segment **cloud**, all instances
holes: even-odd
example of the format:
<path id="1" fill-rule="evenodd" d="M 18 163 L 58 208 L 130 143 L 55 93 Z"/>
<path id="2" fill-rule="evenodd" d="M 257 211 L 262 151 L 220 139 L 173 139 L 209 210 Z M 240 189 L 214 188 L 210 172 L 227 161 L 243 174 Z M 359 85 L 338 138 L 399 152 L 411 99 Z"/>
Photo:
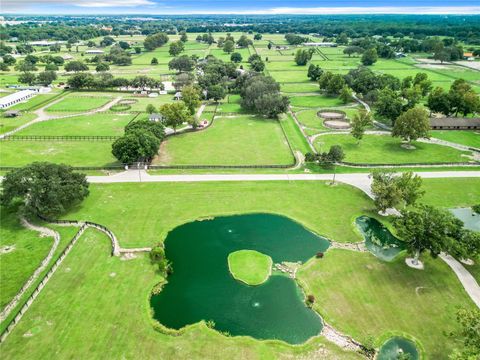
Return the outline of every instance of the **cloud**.
<path id="1" fill-rule="evenodd" d="M 104 8 L 109 8 L 114 7 L 118 8 L 127 7 L 149 6 L 156 5 L 156 3 L 150 0 L 76 0 L 73 2 L 70 0 L 0 0 L 2 4 L 2 10 L 7 12 L 10 11 L 14 13 L 19 13 L 19 12 L 31 9 L 36 9 L 40 6 L 43 8 L 48 8 L 53 14 L 55 11 L 55 6 L 66 6 Z"/>

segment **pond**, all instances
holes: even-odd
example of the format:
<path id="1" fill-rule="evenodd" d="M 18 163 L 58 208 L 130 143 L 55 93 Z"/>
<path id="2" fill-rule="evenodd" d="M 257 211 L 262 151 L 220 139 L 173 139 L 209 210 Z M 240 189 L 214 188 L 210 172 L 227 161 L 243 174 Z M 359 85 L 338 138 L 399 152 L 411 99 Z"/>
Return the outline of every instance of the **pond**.
<path id="1" fill-rule="evenodd" d="M 229 254 L 242 249 L 254 250 L 271 257 L 273 263 L 306 261 L 317 253 L 326 251 L 330 244 L 326 239 L 312 233 L 299 224 L 285 217 L 267 214 L 250 214 L 248 215 L 218 217 L 211 220 L 196 221 L 179 226 L 170 232 L 165 241 L 165 256 L 172 262 L 173 272 L 168 278 L 168 282 L 158 294 L 151 295 L 151 303 L 155 319 L 168 328 L 179 329 L 187 325 L 196 323 L 202 320 L 213 321 L 215 329 L 233 335 L 247 335 L 260 339 L 279 339 L 292 344 L 302 343 L 321 332 L 322 322 L 318 314 L 306 306 L 304 296 L 294 279 L 275 272 L 261 285 L 251 286 L 234 279 L 229 272 L 227 260 Z"/>
<path id="2" fill-rule="evenodd" d="M 375 219 L 367 216 L 359 216 L 355 221 L 358 228 L 362 234 L 365 240 L 365 244 L 368 250 L 374 255 L 384 261 L 392 261 L 404 248 L 403 242 L 394 236 L 385 226 Z"/>
<path id="3" fill-rule="evenodd" d="M 377 356 L 377 360 L 397 360 L 401 354 L 409 355 L 408 360 L 417 360 L 419 357 L 418 352 L 415 345 L 412 341 L 402 337 L 393 337 L 383 344 Z"/>
<path id="4" fill-rule="evenodd" d="M 480 214 L 475 214 L 471 208 L 454 208 L 448 210 L 452 213 L 459 219 L 464 223 L 464 228 L 475 231 L 480 231 Z"/>

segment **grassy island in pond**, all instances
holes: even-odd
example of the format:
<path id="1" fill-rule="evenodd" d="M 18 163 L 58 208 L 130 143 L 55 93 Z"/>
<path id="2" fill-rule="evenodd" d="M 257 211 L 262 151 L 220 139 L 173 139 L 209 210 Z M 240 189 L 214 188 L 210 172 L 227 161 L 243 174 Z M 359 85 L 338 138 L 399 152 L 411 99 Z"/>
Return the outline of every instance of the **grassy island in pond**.
<path id="1" fill-rule="evenodd" d="M 272 260 L 269 256 L 253 250 L 239 250 L 228 255 L 228 266 L 230 272 L 235 279 L 245 283 L 248 285 L 259 285 L 267 281 L 271 273 Z"/>

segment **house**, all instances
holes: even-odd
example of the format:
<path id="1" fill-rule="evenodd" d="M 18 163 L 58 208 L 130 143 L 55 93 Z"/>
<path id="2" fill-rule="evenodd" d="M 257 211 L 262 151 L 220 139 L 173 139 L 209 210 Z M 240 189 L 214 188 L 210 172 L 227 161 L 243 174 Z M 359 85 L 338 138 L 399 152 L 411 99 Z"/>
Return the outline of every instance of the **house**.
<path id="1" fill-rule="evenodd" d="M 338 45 L 338 44 L 330 42 L 307 42 L 303 43 L 303 46 L 312 47 L 337 47 Z"/>
<path id="2" fill-rule="evenodd" d="M 179 90 L 178 92 L 176 92 L 174 96 L 174 100 L 181 100 L 182 96 L 182 94 Z"/>
<path id="3" fill-rule="evenodd" d="M 0 98 L 0 109 L 4 109 L 14 105 L 20 102 L 25 101 L 29 99 L 37 94 L 38 93 L 32 90 L 22 90 L 8 95 L 4 97 Z"/>
<path id="4" fill-rule="evenodd" d="M 433 130 L 476 130 L 480 129 L 480 118 L 455 118 L 448 117 L 444 118 L 430 118 L 430 125 Z"/>
<path id="5" fill-rule="evenodd" d="M 27 43 L 32 46 L 46 47 L 54 45 L 61 45 L 67 43 L 64 41 L 49 41 L 44 40 L 40 41 L 34 41 Z"/>
<path id="6" fill-rule="evenodd" d="M 156 113 L 152 113 L 151 115 L 150 113 L 149 119 L 150 121 L 155 122 L 159 122 L 163 121 L 163 116 L 160 114 Z"/>
<path id="7" fill-rule="evenodd" d="M 5 112 L 5 117 L 17 117 L 21 115 L 21 112 L 18 110 L 9 110 Z"/>
<path id="8" fill-rule="evenodd" d="M 100 55 L 104 53 L 104 51 L 99 49 L 90 49 L 92 50 L 87 50 L 86 49 L 85 54 L 92 55 Z"/>
<path id="9" fill-rule="evenodd" d="M 289 48 L 288 46 L 280 45 L 276 45 L 275 48 L 277 50 L 288 50 Z"/>
<path id="10" fill-rule="evenodd" d="M 69 54 L 66 54 L 61 57 L 66 61 L 68 61 L 74 59 L 74 58 L 73 56 Z"/>

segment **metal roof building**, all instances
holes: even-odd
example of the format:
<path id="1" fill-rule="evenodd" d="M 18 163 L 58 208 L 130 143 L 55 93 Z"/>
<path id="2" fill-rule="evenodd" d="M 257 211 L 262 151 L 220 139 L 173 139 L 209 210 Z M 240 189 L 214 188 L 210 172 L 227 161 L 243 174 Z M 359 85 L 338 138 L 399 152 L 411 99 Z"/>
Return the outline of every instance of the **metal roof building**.
<path id="1" fill-rule="evenodd" d="M 11 94 L 4 97 L 0 98 L 0 109 L 4 109 L 14 105 L 18 103 L 29 99 L 37 94 L 37 92 L 32 90 L 23 90 Z"/>

